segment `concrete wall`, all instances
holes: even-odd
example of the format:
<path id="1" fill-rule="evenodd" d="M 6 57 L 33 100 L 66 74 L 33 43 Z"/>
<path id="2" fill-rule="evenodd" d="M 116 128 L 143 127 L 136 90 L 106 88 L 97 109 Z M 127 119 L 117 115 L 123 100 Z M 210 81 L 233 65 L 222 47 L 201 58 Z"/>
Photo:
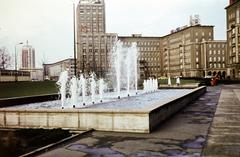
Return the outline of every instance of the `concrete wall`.
<path id="1" fill-rule="evenodd" d="M 60 110 L 56 111 L 52 110 L 33 110 L 29 111 L 25 110 L 8 110 L 10 109 L 3 110 L 3 108 L 0 112 L 0 128 L 48 128 L 46 129 L 55 128 L 63 128 L 73 130 L 85 130 L 94 128 L 96 130 L 112 131 L 125 132 L 148 132 L 149 121 L 148 120 L 148 113 L 140 112 L 123 112 L 101 111 L 88 111 L 64 110 Z"/>
<path id="2" fill-rule="evenodd" d="M 167 100 L 164 102 L 155 103 L 148 108 L 135 110 L 99 109 L 67 109 L 63 110 L 59 109 L 43 109 L 45 110 L 37 109 L 26 110 L 20 109 L 8 109 L 6 108 L 0 109 L 0 128 L 63 128 L 73 130 L 85 130 L 92 129 L 104 131 L 131 132 L 148 133 L 158 126 L 162 121 L 171 116 L 185 106 L 190 102 L 198 97 L 206 91 L 206 87 L 200 87 L 191 92 L 186 94 L 181 97 L 171 100 Z"/>
<path id="3" fill-rule="evenodd" d="M 194 90 L 194 91 L 187 94 L 182 97 L 175 99 L 171 100 L 168 102 L 164 102 L 161 104 L 158 103 L 152 106 L 156 106 L 152 108 L 149 114 L 149 122 L 150 126 L 149 127 L 150 131 L 154 130 L 157 127 L 165 120 L 170 117 L 177 112 L 183 108 L 192 101 L 196 99 L 200 96 L 206 92 L 206 87 L 200 87 Z"/>

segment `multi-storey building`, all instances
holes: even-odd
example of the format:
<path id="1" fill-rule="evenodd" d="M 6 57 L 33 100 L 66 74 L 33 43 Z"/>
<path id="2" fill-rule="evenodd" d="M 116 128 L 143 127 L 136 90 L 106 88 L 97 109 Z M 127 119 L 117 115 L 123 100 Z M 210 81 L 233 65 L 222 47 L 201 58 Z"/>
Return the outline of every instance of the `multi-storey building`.
<path id="1" fill-rule="evenodd" d="M 229 6 L 226 7 L 226 16 L 227 22 L 226 20 L 227 34 L 227 63 L 229 68 L 228 72 L 230 73 L 231 77 L 236 78 L 240 78 L 240 58 L 239 60 L 240 54 L 240 1 L 238 0 L 230 0 L 229 2 Z"/>
<path id="2" fill-rule="evenodd" d="M 204 76 L 202 71 L 204 66 L 201 63 L 201 43 L 205 41 L 212 41 L 213 39 L 213 26 L 208 26 L 194 25 L 196 26 L 185 27 L 163 37 L 162 38 L 162 43 L 161 47 L 163 55 L 162 59 L 163 67 L 163 75 L 168 76 L 176 76 L 193 77 Z"/>
<path id="3" fill-rule="evenodd" d="M 161 54 L 160 50 L 161 38 L 159 37 L 142 37 L 142 35 L 140 34 L 133 34 L 133 35 L 129 37 L 127 36 L 121 36 L 117 38 L 124 43 L 122 44 L 127 47 L 131 45 L 131 43 L 136 42 L 137 44 L 138 49 L 139 53 L 140 76 L 141 78 L 145 78 L 153 76 L 160 77 L 161 75 L 161 69 L 162 67 L 160 59 L 161 59 Z"/>
<path id="4" fill-rule="evenodd" d="M 153 76 L 157 77 L 164 76 L 202 77 L 203 77 L 209 74 L 222 74 L 226 75 L 226 63 L 227 59 L 226 46 L 226 41 L 214 41 L 214 35 L 213 26 L 204 26 L 199 24 L 199 17 L 191 18 L 189 26 L 180 27 L 175 30 L 172 30 L 170 34 L 162 37 L 144 37 L 139 34 L 136 34 L 132 36 L 123 36 L 119 37 L 114 33 L 105 33 L 105 7 L 104 0 L 80 0 L 77 10 L 77 52 L 78 68 L 80 73 L 87 73 L 94 71 L 99 76 L 105 75 L 110 69 L 110 60 L 112 48 L 117 39 L 121 40 L 125 46 L 130 46 L 131 43 L 136 42 L 140 53 L 139 60 L 140 66 L 140 78 Z"/>
<path id="5" fill-rule="evenodd" d="M 94 71 L 98 75 L 105 75 L 108 70 L 110 66 L 110 60 L 109 58 L 111 50 L 117 38 L 117 34 L 111 33 L 105 33 L 105 7 L 104 0 L 80 0 L 77 9 L 77 53 L 78 66 L 79 72 L 84 73 L 88 73 Z"/>
<path id="6" fill-rule="evenodd" d="M 205 77 L 206 75 L 210 76 L 214 75 L 213 76 L 217 75 L 223 77 L 221 78 L 226 78 L 227 74 L 227 70 L 226 66 L 227 66 L 226 62 L 227 54 L 227 44 L 225 40 L 215 40 L 213 41 L 205 41 L 201 43 L 201 63 L 202 67 L 200 68 L 204 71 Z M 197 61 L 197 58 L 196 59 Z"/>
<path id="7" fill-rule="evenodd" d="M 143 37 L 139 35 L 134 35 L 130 37 L 120 37 L 118 38 L 126 44 L 124 45 L 129 45 L 133 42 L 136 42 L 140 53 L 139 60 L 140 65 L 141 77 L 145 76 L 146 77 L 153 76 L 157 77 L 162 76 L 169 76 L 198 77 L 203 77 L 209 75 L 218 74 L 222 74 L 226 75 L 226 41 L 213 41 L 213 26 L 206 26 L 196 25 L 194 26 L 184 27 L 180 29 L 180 28 L 165 36 L 161 37 Z"/>
<path id="8" fill-rule="evenodd" d="M 22 47 L 22 58 L 21 56 L 22 62 L 21 69 L 31 69 L 35 68 L 35 50 L 32 46 L 28 44 L 28 40 L 27 43 L 27 44 Z"/>
<path id="9" fill-rule="evenodd" d="M 58 80 L 59 76 L 60 76 L 61 72 L 66 71 L 68 71 L 69 77 L 75 76 L 74 75 L 74 59 L 70 58 L 68 59 L 66 59 L 55 63 L 47 64 L 43 64 L 43 67 L 44 79 L 51 80 Z"/>

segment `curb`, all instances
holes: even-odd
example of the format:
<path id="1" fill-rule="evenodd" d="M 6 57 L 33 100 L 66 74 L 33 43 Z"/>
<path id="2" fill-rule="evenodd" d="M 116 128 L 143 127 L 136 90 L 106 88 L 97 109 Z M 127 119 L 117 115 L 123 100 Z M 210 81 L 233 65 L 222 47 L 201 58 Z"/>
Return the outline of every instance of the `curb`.
<path id="1" fill-rule="evenodd" d="M 91 129 L 86 131 L 85 131 L 79 134 L 73 135 L 64 139 L 61 140 L 55 143 L 50 144 L 46 146 L 39 148 L 33 151 L 19 156 L 20 157 L 30 157 L 42 154 L 52 150 L 57 147 L 64 144 L 64 143 L 69 142 L 72 140 L 74 140 L 74 139 L 86 134 L 90 133 L 94 131 L 95 130 Z"/>

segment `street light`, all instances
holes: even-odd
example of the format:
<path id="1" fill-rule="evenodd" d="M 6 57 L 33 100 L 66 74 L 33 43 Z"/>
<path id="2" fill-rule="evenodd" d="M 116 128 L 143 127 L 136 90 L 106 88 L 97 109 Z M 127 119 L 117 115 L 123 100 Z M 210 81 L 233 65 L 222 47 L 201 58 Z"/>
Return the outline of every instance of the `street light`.
<path id="1" fill-rule="evenodd" d="M 20 45 L 24 43 L 22 42 L 15 44 L 15 81 L 17 81 L 17 53 L 16 49 L 17 45 Z"/>
<path id="2" fill-rule="evenodd" d="M 76 32 L 76 28 L 74 27 L 76 27 L 75 20 L 76 22 L 75 14 L 76 12 L 75 3 L 78 3 L 80 1 L 78 0 L 77 1 L 77 2 L 73 0 L 72 0 L 73 6 L 73 34 L 74 42 L 73 40 L 74 44 L 73 42 L 74 46 L 74 76 L 78 75 L 77 74 L 77 70 L 76 55 L 77 57 L 76 50 L 76 43 L 77 45 L 76 40 L 76 34 L 75 36 Z"/>
<path id="3" fill-rule="evenodd" d="M 73 24 L 74 38 L 74 74 L 76 77 L 76 39 L 75 32 L 76 34 L 75 30 L 76 32 L 75 27 L 75 4 L 73 1 Z"/>

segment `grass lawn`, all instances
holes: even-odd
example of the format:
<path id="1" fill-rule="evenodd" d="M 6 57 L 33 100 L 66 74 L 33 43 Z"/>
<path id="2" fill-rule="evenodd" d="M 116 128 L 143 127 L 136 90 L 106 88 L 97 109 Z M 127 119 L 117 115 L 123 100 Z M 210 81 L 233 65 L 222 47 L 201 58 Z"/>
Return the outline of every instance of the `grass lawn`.
<path id="1" fill-rule="evenodd" d="M 39 81 L 41 82 L 36 81 L 34 82 L 14 82 L 0 83 L 0 98 L 8 98 L 15 97 L 28 96 L 46 94 L 51 94 L 59 92 L 55 84 L 57 82 L 51 81 Z"/>

